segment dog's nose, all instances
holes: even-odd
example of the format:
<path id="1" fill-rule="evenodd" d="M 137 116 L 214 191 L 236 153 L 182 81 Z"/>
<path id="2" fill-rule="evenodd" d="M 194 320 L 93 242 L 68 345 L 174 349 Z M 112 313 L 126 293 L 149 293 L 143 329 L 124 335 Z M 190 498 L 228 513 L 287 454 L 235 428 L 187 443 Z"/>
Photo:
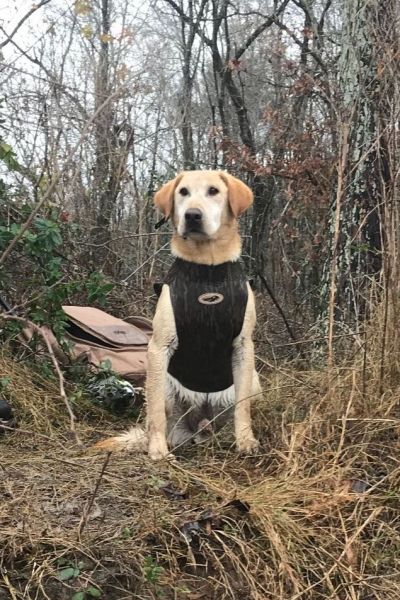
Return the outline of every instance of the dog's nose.
<path id="1" fill-rule="evenodd" d="M 202 212 L 200 209 L 196 208 L 191 208 L 185 211 L 185 220 L 188 225 L 192 225 L 194 224 L 198 225 L 201 223 L 202 219 Z"/>

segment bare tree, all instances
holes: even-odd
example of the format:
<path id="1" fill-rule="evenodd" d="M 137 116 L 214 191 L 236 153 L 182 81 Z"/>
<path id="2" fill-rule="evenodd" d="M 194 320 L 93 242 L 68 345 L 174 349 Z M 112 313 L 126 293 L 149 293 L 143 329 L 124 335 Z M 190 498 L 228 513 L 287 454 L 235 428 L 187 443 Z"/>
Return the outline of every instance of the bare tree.
<path id="1" fill-rule="evenodd" d="M 388 167 L 386 142 L 387 136 L 386 122 L 388 108 L 393 102 L 393 88 L 387 86 L 387 79 L 380 74 L 380 65 L 384 64 L 382 56 L 388 46 L 393 48 L 396 44 L 392 23 L 388 17 L 389 13 L 396 23 L 396 2 L 383 3 L 378 0 L 368 3 L 357 0 L 346 0 L 345 5 L 345 15 L 338 75 L 339 81 L 338 130 L 340 134 L 340 161 L 338 169 L 339 190 L 335 194 L 332 209 L 332 226 L 336 222 L 330 267 L 330 318 L 356 324 L 365 313 L 366 287 L 372 276 L 379 274 L 382 264 L 382 208 L 390 178 L 390 172 Z"/>

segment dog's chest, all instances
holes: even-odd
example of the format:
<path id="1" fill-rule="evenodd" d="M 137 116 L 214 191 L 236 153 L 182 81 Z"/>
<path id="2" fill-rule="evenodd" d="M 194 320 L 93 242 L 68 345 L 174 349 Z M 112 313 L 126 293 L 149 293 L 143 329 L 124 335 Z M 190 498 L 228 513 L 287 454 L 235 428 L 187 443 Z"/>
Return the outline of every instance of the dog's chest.
<path id="1" fill-rule="evenodd" d="M 177 347 L 170 360 L 168 371 L 174 377 L 186 388 L 193 391 L 209 393 L 224 390 L 233 384 L 232 365 L 233 340 L 240 334 L 243 324 L 248 296 L 246 278 L 240 263 L 229 262 L 214 266 L 198 265 L 177 258 L 167 276 L 166 281 L 170 288 L 170 295 L 174 314 L 178 340 Z"/>

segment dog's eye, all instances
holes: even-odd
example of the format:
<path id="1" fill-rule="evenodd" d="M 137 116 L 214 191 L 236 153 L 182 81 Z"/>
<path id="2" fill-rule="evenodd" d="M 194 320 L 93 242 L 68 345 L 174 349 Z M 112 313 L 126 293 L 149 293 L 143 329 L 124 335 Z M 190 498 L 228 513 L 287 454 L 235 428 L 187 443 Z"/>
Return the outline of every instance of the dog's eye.
<path id="1" fill-rule="evenodd" d="M 179 191 L 179 193 L 183 196 L 187 196 L 189 195 L 189 191 L 186 187 L 182 187 Z"/>
<path id="2" fill-rule="evenodd" d="M 211 186 L 208 190 L 208 195 L 213 196 L 214 196 L 219 193 L 219 190 L 215 187 Z"/>

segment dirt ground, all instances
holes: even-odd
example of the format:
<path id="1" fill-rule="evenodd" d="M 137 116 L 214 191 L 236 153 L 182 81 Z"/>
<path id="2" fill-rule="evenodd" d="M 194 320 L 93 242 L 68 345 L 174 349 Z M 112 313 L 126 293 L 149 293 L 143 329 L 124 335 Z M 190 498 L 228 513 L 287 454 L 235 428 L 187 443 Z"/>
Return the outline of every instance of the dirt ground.
<path id="1" fill-rule="evenodd" d="M 78 445 L 68 430 L 68 420 L 55 383 L 50 383 L 4 355 L 0 360 L 0 371 L 10 377 L 9 397 L 17 414 L 19 428 L 0 437 L 0 599 L 86 600 L 93 597 L 110 600 L 139 599 L 218 600 L 222 599 L 253 600 L 281 599 L 394 600 L 400 597 L 400 528 L 399 393 L 394 386 L 377 406 L 374 395 L 366 397 L 361 385 L 362 366 L 338 370 L 328 386 L 326 373 L 279 369 L 263 382 L 269 391 L 254 409 L 256 429 L 263 446 L 258 457 L 247 458 L 236 455 L 230 427 L 203 446 L 184 448 L 174 463 L 153 463 L 144 455 L 136 453 L 93 454 L 90 445 L 127 425 L 75 397 L 74 403 L 82 446 Z"/>

